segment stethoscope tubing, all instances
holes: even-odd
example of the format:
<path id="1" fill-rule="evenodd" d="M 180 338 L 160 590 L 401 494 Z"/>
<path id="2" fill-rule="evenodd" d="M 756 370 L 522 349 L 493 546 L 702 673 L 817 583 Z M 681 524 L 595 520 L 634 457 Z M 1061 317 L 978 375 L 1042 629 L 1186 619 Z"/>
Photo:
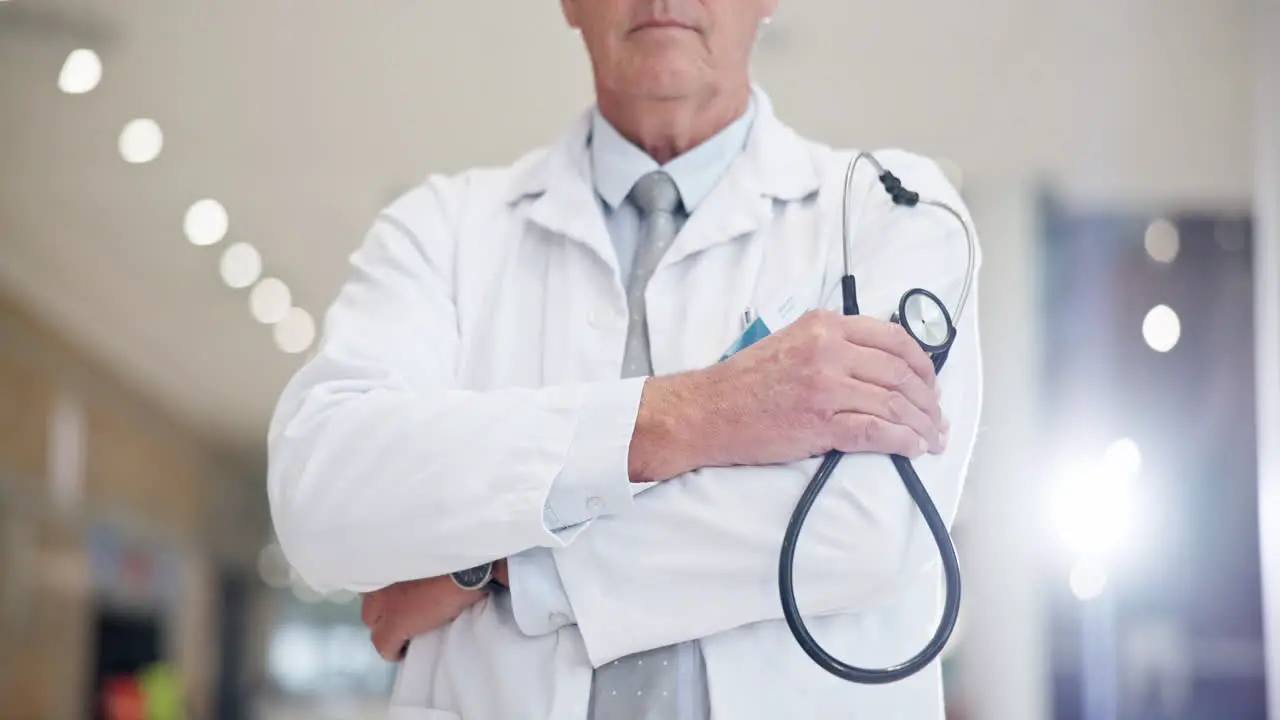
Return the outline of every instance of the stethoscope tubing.
<path id="1" fill-rule="evenodd" d="M 855 666 L 840 660 L 824 649 L 813 637 L 803 620 L 795 594 L 793 569 L 797 545 L 804 520 L 844 455 L 837 450 L 826 455 L 818 471 L 802 496 L 789 522 L 783 542 L 779 568 L 779 585 L 784 617 L 801 647 L 814 662 L 838 677 L 861 684 L 886 684 L 899 681 L 917 673 L 929 665 L 945 648 L 956 626 L 961 596 L 961 576 L 958 558 L 946 525 L 909 459 L 899 455 L 890 456 L 909 494 L 919 509 L 939 549 L 947 589 L 940 623 L 924 649 L 905 662 L 884 669 L 868 669 Z"/>
<path id="2" fill-rule="evenodd" d="M 953 322 L 958 326 L 966 308 L 974 277 L 977 258 L 977 247 L 970 225 L 958 211 L 947 203 L 921 196 L 917 204 L 938 209 L 946 213 L 958 223 L 965 233 L 967 256 L 967 264 L 962 287 L 952 314 Z M 847 166 L 844 183 L 841 232 L 844 275 L 850 278 L 853 274 L 850 253 L 852 241 L 850 234 L 850 203 L 853 193 L 853 185 L 857 169 L 860 163 L 865 161 L 872 165 L 878 177 L 885 177 L 886 169 L 872 153 L 860 152 Z"/>
<path id="3" fill-rule="evenodd" d="M 958 557 L 946 524 L 910 460 L 901 454 L 889 456 L 911 498 L 919 510 L 938 548 L 946 589 L 942 613 L 934 634 L 922 650 L 905 662 L 882 669 L 861 668 L 842 661 L 821 647 L 805 625 L 796 598 L 794 583 L 794 565 L 798 542 L 804 521 L 845 454 L 834 450 L 827 454 L 795 507 L 784 536 L 779 561 L 779 589 L 784 618 L 803 651 L 817 664 L 837 677 L 861 684 L 889 684 L 914 675 L 932 663 L 945 648 L 957 623 L 961 598 L 961 576 Z M 946 212 L 964 228 L 968 251 L 968 266 L 954 313 L 932 292 L 919 288 L 904 293 L 894 317 L 932 357 L 935 371 L 940 371 L 949 354 L 972 284 L 976 260 L 976 244 L 968 224 L 960 213 L 947 204 L 908 192 L 903 204 L 935 207 Z M 856 168 L 863 159 L 872 164 L 888 191 L 902 190 L 899 182 L 870 153 L 860 153 L 847 167 L 844 187 L 842 236 L 845 275 L 842 279 L 843 309 L 845 315 L 859 315 L 855 280 L 850 263 L 849 205 Z M 947 334 L 942 345 L 929 345 L 913 333 L 907 321 L 907 302 L 913 296 L 923 296 L 939 308 L 946 322 Z M 904 198 L 895 195 L 895 203 Z"/>

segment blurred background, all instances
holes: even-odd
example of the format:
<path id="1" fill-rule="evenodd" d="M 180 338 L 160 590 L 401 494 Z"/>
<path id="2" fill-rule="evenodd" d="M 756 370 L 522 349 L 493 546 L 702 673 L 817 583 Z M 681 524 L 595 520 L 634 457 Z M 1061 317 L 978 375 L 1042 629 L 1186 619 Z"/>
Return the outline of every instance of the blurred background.
<path id="1" fill-rule="evenodd" d="M 122 707 L 146 697 L 156 718 L 377 718 L 394 671 L 371 650 L 353 596 L 320 597 L 297 582 L 272 539 L 264 488 L 266 422 L 279 390 L 315 342 L 321 316 L 346 275 L 347 259 L 380 208 L 430 173 L 508 162 L 550 139 L 591 101 L 587 60 L 553 0 L 190 1 L 0 0 L 0 718 L 92 718 L 106 699 Z M 1280 718 L 1280 655 L 1266 656 L 1280 648 L 1280 0 L 916 0 L 786 0 L 759 47 L 756 75 L 784 119 L 809 136 L 845 148 L 905 147 L 937 158 L 964 192 L 984 241 L 982 337 L 987 369 L 984 428 L 955 534 L 966 572 L 964 618 L 946 659 L 949 714 L 958 720 Z"/>

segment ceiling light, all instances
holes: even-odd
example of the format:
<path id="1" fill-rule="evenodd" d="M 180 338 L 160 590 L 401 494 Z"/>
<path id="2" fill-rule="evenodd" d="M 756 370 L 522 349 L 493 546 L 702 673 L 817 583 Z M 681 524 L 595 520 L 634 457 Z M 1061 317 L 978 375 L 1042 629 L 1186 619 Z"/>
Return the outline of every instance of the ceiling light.
<path id="1" fill-rule="evenodd" d="M 221 257 L 220 266 L 220 273 L 224 283 L 233 289 L 243 289 L 252 285 L 261 277 L 262 267 L 262 259 L 260 253 L 251 244 L 244 242 L 239 242 L 228 246 Z"/>
<path id="2" fill-rule="evenodd" d="M 1158 305 L 1150 310 L 1145 317 L 1142 326 L 1142 333 L 1145 341 L 1154 350 L 1162 353 L 1170 351 L 1180 339 L 1180 320 L 1175 311 L 1165 305 Z"/>
<path id="3" fill-rule="evenodd" d="M 1108 580 L 1106 569 L 1098 562 L 1091 560 L 1081 560 L 1071 569 L 1069 582 L 1073 594 L 1080 600 L 1085 601 L 1093 599 L 1099 596 L 1105 591 Z"/>
<path id="4" fill-rule="evenodd" d="M 1099 556 L 1124 551 L 1129 545 L 1134 532 L 1136 490 L 1134 478 L 1117 472 L 1122 469 L 1111 465 L 1112 459 L 1104 457 L 1103 462 L 1089 461 L 1065 469 L 1055 489 L 1052 506 L 1053 520 L 1061 540 L 1066 549 L 1076 556 Z"/>
<path id="5" fill-rule="evenodd" d="M 140 164 L 152 161 L 160 154 L 163 146 L 163 134 L 159 126 L 154 120 L 142 118 L 133 120 L 126 124 L 119 137 L 119 152 L 125 161 L 134 164 Z"/>
<path id="6" fill-rule="evenodd" d="M 1126 478 L 1132 478 L 1140 472 L 1142 459 L 1141 452 L 1136 442 L 1128 438 L 1122 438 L 1112 443 L 1105 452 L 1103 461 L 1105 468 L 1116 476 Z"/>
<path id="7" fill-rule="evenodd" d="M 301 308 L 294 307 L 290 309 L 285 317 L 275 325 L 273 332 L 275 341 L 280 350 L 289 354 L 295 354 L 303 352 L 310 348 L 315 338 L 315 323 L 310 314 Z"/>
<path id="8" fill-rule="evenodd" d="M 65 93 L 74 95 L 88 93 L 96 88 L 101 80 L 103 68 L 99 57 L 92 49 L 78 49 L 71 52 L 65 61 L 59 76 L 58 86 Z"/>
<path id="9" fill-rule="evenodd" d="M 289 312 L 292 302 L 291 294 L 284 282 L 276 278 L 269 277 L 257 282 L 250 294 L 250 306 L 253 317 L 261 323 L 271 325 L 281 321 Z"/>
<path id="10" fill-rule="evenodd" d="M 193 203 L 187 211 L 184 220 L 184 232 L 189 241 L 195 246 L 208 246 L 218 243 L 226 236 L 229 226 L 229 216 L 224 206 L 216 200 L 210 199 L 204 199 Z"/>
<path id="11" fill-rule="evenodd" d="M 267 585 L 277 588 L 284 588 L 289 586 L 292 579 L 292 569 L 280 546 L 274 543 L 270 543 L 262 548 L 258 556 L 258 568 L 260 576 Z"/>
<path id="12" fill-rule="evenodd" d="M 1180 236 L 1177 227 L 1172 223 L 1166 220 L 1160 219 L 1151 223 L 1145 232 L 1144 243 L 1145 250 L 1153 260 L 1163 263 L 1171 263 L 1177 257 L 1180 247 Z"/>

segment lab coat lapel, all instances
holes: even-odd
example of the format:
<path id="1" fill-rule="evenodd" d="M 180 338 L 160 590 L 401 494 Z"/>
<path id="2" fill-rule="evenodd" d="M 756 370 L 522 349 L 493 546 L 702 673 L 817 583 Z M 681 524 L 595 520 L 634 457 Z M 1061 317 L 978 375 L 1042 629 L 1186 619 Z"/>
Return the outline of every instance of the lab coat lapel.
<path id="1" fill-rule="evenodd" d="M 795 201 L 817 191 L 820 181 L 810 147 L 790 128 L 777 119 L 768 96 L 757 86 L 753 91 L 758 112 L 744 152 L 688 221 L 660 264 L 658 270 L 705 249 L 758 230 L 772 211 L 772 200 Z M 531 157 L 515 174 L 508 199 L 512 202 L 535 195 L 527 216 L 529 221 L 553 233 L 583 244 L 618 274 L 618 263 L 592 183 L 588 146 L 591 112 L 584 112 L 547 152 Z"/>
<path id="2" fill-rule="evenodd" d="M 509 200 L 514 201 L 536 195 L 527 213 L 528 221 L 554 234 L 584 245 L 617 273 L 618 262 L 592 182 L 587 141 L 590 113 L 584 115 L 545 152 L 516 174 Z"/>
<path id="3" fill-rule="evenodd" d="M 626 317 L 626 301 L 619 277 L 619 264 L 592 181 L 587 146 L 590 114 L 585 115 L 545 152 L 531 157 L 515 172 L 508 199 L 512 203 L 528 202 L 525 227 L 526 241 L 539 242 L 546 255 L 542 317 L 542 384 L 551 385 L 616 378 L 621 367 L 620 353 L 616 365 L 599 362 L 599 353 L 583 348 L 593 339 L 592 326 L 612 317 Z M 612 272 L 613 293 L 600 294 L 601 283 L 587 282 L 592 272 L 605 273 L 597 258 Z"/>
<path id="4" fill-rule="evenodd" d="M 677 239 L 660 264 L 659 268 L 679 262 L 690 256 L 714 246 L 757 231 L 772 216 L 774 200 L 786 202 L 799 200 L 817 191 L 821 182 L 810 148 L 774 115 L 771 103 L 761 89 L 754 90 L 757 107 L 757 116 L 744 151 L 732 165 L 723 179 L 689 218 Z"/>
<path id="5" fill-rule="evenodd" d="M 680 233 L 659 264 L 658 271 L 710 247 L 754 232 L 759 229 L 771 212 L 771 202 L 762 193 L 748 157 L 743 156 L 733 163 L 725 177 L 712 191 L 686 222 Z"/>

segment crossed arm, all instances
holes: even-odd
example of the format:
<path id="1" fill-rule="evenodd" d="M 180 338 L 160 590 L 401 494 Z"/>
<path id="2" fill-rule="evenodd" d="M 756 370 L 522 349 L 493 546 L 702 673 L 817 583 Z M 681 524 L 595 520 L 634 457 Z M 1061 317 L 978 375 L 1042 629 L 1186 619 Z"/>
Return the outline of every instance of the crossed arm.
<path id="1" fill-rule="evenodd" d="M 451 288 L 448 229 L 428 188 L 412 208 L 416 222 L 380 222 L 353 260 L 356 272 L 329 313 L 321 351 L 287 387 L 271 429 L 271 503 L 282 545 L 304 578 L 318 588 L 365 592 L 543 548 L 548 552 L 594 663 L 780 616 L 776 582 L 778 550 L 786 521 L 818 461 L 735 463 L 723 446 L 703 454 L 660 451 L 681 445 L 662 431 L 672 423 L 646 424 L 646 410 L 668 408 L 694 387 L 630 380 L 528 390 L 468 392 L 454 386 L 457 335 Z M 892 600 L 901 587 L 932 566 L 936 551 L 889 461 L 878 453 L 847 456 L 806 524 L 795 568 L 801 608 L 807 613 L 853 612 Z M 946 370 L 936 381 L 951 428 L 947 450 L 917 458 L 917 469 L 946 517 L 954 513 L 976 429 L 982 387 L 976 309 L 970 304 Z M 928 238 L 899 237 L 859 256 L 864 282 L 863 310 L 871 317 L 887 318 L 901 291 L 918 285 L 953 298 L 964 276 L 963 262 L 935 247 L 963 247 L 963 238 L 939 237 L 936 228 Z M 668 480 L 637 496 L 614 492 L 610 511 L 589 523 L 561 530 L 547 524 L 544 505 L 574 456 L 576 473 L 597 475 L 624 489 L 631 480 Z M 899 411 L 898 422 L 848 426 L 847 450 L 872 449 L 867 442 L 900 443 L 915 419 Z M 611 418 L 596 452 L 574 452 L 578 426 L 593 419 Z M 748 426 L 736 418 L 741 435 L 785 429 Z M 758 446 L 770 441 L 762 436 L 738 440 Z M 483 454 L 470 444 L 485 437 Z"/>
<path id="2" fill-rule="evenodd" d="M 794 506 L 819 463 L 819 459 L 765 467 L 706 468 L 660 484 L 638 496 L 627 514 L 599 519 L 568 547 L 534 549 L 511 558 L 509 587 L 520 627 L 529 634 L 550 633 L 571 622 L 577 624 L 592 662 L 597 666 L 633 653 L 708 636 L 746 624 L 782 618 L 776 579 L 780 542 Z M 866 610 L 891 601 L 904 586 L 935 567 L 937 550 L 888 459 L 881 454 L 847 455 L 805 524 L 795 569 L 800 605 L 807 615 Z M 976 343 L 958 343 L 942 379 L 942 404 L 954 419 L 947 451 L 918 457 L 915 464 L 943 515 L 949 519 L 956 507 L 976 428 L 977 413 L 958 410 L 978 406 L 980 391 Z M 403 598 L 401 626 L 375 627 L 374 641 L 385 652 L 394 654 L 408 638 L 445 622 L 439 611 L 459 592 L 448 583 Z"/>

